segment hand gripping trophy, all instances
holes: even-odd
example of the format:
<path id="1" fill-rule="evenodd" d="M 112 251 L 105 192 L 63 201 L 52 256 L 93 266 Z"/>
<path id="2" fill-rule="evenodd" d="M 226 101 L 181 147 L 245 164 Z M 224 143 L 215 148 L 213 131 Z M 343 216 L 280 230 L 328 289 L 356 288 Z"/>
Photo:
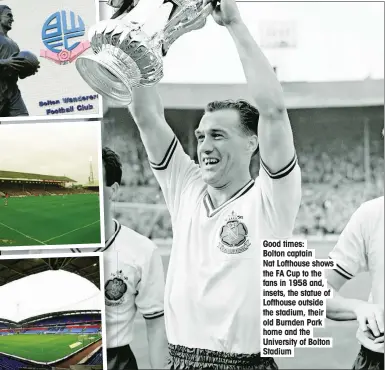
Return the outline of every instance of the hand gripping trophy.
<path id="1" fill-rule="evenodd" d="M 91 47 L 95 55 L 87 56 L 80 56 L 76 61 L 76 67 L 82 77 L 92 89 L 106 98 L 111 99 L 123 106 L 131 103 L 132 95 L 132 88 L 150 86 L 160 81 L 163 76 L 163 59 L 172 43 L 185 33 L 202 28 L 206 24 L 206 19 L 213 11 L 215 1 L 205 6 L 203 0 L 151 0 L 152 13 L 140 22 L 133 20 L 134 16 L 130 16 L 137 10 L 138 0 L 109 0 L 108 5 L 118 9 L 111 19 L 99 22 L 90 29 L 89 36 Z"/>

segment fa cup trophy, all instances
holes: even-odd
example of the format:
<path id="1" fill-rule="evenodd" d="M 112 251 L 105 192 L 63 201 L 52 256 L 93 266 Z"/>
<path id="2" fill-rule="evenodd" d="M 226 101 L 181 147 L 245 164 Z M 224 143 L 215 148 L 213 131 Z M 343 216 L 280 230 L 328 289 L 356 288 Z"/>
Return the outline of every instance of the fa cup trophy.
<path id="1" fill-rule="evenodd" d="M 76 61 L 76 67 L 81 76 L 93 90 L 105 97 L 123 106 L 131 103 L 133 88 L 153 85 L 160 81 L 163 76 L 163 58 L 167 53 L 172 43 L 185 33 L 202 28 L 206 22 L 206 18 L 213 12 L 214 2 L 204 5 L 204 0 L 150 0 L 151 4 L 146 0 L 110 0 L 107 4 L 117 9 L 111 19 L 99 22 L 90 29 L 89 38 L 94 55 L 86 56 L 80 56 Z M 139 21 L 134 14 L 141 5 L 145 6 L 145 1 L 151 5 L 152 15 L 147 14 Z"/>

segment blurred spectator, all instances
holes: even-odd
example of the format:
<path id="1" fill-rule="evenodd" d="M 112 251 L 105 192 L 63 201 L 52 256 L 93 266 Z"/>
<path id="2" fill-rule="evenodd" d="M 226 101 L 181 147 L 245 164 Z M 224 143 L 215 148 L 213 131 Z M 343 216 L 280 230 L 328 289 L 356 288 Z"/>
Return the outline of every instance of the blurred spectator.
<path id="1" fill-rule="evenodd" d="M 302 201 L 295 227 L 295 235 L 321 235 L 338 234 L 342 231 L 350 216 L 360 204 L 367 200 L 383 195 L 383 172 L 384 164 L 381 131 L 384 122 L 379 120 L 370 125 L 369 146 L 369 168 L 365 170 L 365 152 L 362 121 L 352 122 L 318 122 L 309 120 L 309 122 L 295 122 L 293 126 L 296 148 L 302 172 L 302 186 L 303 190 Z M 124 172 L 126 176 L 119 201 L 141 204 L 164 204 L 163 196 L 150 168 L 146 154 L 136 129 L 125 123 L 121 128 L 115 124 L 113 131 L 109 138 L 113 141 L 109 145 L 121 155 L 123 161 L 128 168 Z M 140 206 L 131 206 L 128 208 L 116 207 L 117 216 L 124 224 L 151 238 L 172 238 L 171 221 L 167 210 L 151 209 Z M 252 176 L 257 176 L 259 169 L 259 159 L 257 155 L 251 165 Z M 183 137 L 179 137 L 183 146 L 188 141 Z M 124 132 L 130 126 L 130 137 Z M 182 132 L 180 126 L 177 131 Z"/>

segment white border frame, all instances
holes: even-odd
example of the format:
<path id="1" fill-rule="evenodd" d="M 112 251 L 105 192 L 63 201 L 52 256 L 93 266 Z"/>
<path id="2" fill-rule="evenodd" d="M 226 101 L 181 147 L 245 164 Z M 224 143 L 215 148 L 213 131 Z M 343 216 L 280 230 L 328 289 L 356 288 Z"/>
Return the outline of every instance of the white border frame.
<path id="1" fill-rule="evenodd" d="M 100 292 L 100 299 L 102 327 L 102 342 L 103 364 L 103 370 L 107 370 L 107 348 L 106 325 L 105 303 L 104 276 L 104 261 L 102 252 L 89 252 L 85 253 L 63 253 L 45 254 L 47 253 L 36 254 L 18 255 L 0 256 L 0 260 L 10 260 L 17 259 L 15 260 L 30 259 L 57 258 L 66 258 L 70 255 L 77 258 L 88 257 L 99 257 L 99 270 Z"/>
<path id="2" fill-rule="evenodd" d="M 69 250 L 77 248 L 87 251 L 94 252 L 91 248 L 97 249 L 101 247 L 104 248 L 105 240 L 104 215 L 104 189 L 102 153 L 102 121 L 83 121 L 81 123 L 98 125 L 98 141 L 97 145 L 98 155 L 98 171 L 99 193 L 99 206 L 100 228 L 100 243 L 78 244 L 62 244 L 40 245 L 11 246 L 0 246 L 0 252 L 23 251 L 27 251 L 31 253 L 35 250 L 38 252 L 42 250 L 51 250 L 68 249 L 68 252 L 73 253 Z M 52 124 L 65 125 L 75 125 L 79 122 L 56 122 Z M 41 123 L 43 124 L 47 124 L 47 122 L 41 122 L 37 123 L 29 122 L 27 124 L 33 125 Z"/>
<path id="3" fill-rule="evenodd" d="M 99 96 L 98 97 L 99 113 L 95 114 L 83 115 L 75 115 L 67 116 L 69 115 L 47 116 L 30 116 L 8 117 L 0 117 L 0 124 L 4 123 L 17 122 L 26 122 L 30 123 L 32 121 L 55 121 L 59 120 L 63 121 L 70 120 L 76 120 L 99 119 L 103 119 L 103 100 L 102 95 L 93 92 Z M 94 0 L 96 11 L 96 18 L 95 23 L 98 23 L 100 21 L 99 0 Z M 88 34 L 87 37 L 88 40 Z"/>

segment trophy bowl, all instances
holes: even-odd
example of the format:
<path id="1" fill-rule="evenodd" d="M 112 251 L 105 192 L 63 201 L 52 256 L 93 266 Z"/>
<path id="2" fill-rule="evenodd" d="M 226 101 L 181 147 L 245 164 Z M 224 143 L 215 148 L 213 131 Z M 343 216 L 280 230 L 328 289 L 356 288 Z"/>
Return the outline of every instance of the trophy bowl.
<path id="1" fill-rule="evenodd" d="M 125 24 L 121 21 L 117 20 L 115 21 L 104 21 L 99 23 L 93 35 L 90 39 L 91 47 L 95 55 L 86 56 L 82 56 L 77 59 L 76 64 L 77 70 L 90 87 L 99 94 L 105 97 L 113 100 L 124 105 L 131 103 L 131 94 L 132 88 L 142 86 L 149 86 L 159 81 L 163 76 L 163 67 L 161 51 L 141 29 L 139 25 L 135 23 Z"/>
<path id="2" fill-rule="evenodd" d="M 152 22 L 140 23 L 122 18 L 102 21 L 91 28 L 89 32 L 89 39 L 94 55 L 82 56 L 78 57 L 75 64 L 80 75 L 93 90 L 104 97 L 111 100 L 120 105 L 125 106 L 130 104 L 132 100 L 132 88 L 151 86 L 161 81 L 163 74 L 163 59 L 172 43 L 183 34 L 204 27 L 207 16 L 213 11 L 213 4 L 203 5 L 203 0 L 175 0 L 172 15 L 161 29 L 154 33 L 147 32 Z"/>

